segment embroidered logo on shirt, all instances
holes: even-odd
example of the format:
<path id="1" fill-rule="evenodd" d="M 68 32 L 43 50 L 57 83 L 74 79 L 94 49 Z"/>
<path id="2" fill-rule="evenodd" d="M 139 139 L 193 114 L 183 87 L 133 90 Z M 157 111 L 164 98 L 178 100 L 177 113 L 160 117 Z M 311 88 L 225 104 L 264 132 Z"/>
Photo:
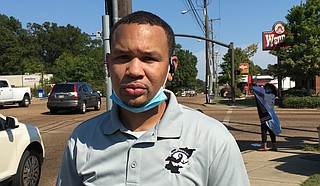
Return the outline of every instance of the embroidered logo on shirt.
<path id="1" fill-rule="evenodd" d="M 178 174 L 180 173 L 179 169 L 185 167 L 189 161 L 189 159 L 195 149 L 188 149 L 187 147 L 185 148 L 178 148 L 171 150 L 171 154 L 164 160 L 169 162 L 165 165 L 165 167 L 166 169 L 171 171 L 171 173 L 175 173 Z"/>

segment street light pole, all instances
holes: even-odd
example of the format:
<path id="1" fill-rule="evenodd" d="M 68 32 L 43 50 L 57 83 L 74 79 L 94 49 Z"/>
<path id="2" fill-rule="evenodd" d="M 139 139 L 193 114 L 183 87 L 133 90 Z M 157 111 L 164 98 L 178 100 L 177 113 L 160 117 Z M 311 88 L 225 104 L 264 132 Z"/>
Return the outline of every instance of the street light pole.
<path id="1" fill-rule="evenodd" d="M 218 94 L 218 83 L 217 79 L 218 77 L 217 73 L 218 69 L 217 64 L 217 54 L 216 56 L 216 60 L 215 57 L 214 43 L 212 41 L 211 46 L 211 50 L 212 68 L 210 68 L 211 72 L 211 76 L 209 77 L 213 77 L 211 79 L 212 84 L 210 84 L 210 90 L 214 92 L 214 99 L 216 99 Z M 214 34 L 213 21 L 218 20 L 220 20 L 220 18 L 216 19 L 211 18 L 213 19 L 209 19 L 210 23 L 210 27 L 211 39 L 214 40 Z"/>

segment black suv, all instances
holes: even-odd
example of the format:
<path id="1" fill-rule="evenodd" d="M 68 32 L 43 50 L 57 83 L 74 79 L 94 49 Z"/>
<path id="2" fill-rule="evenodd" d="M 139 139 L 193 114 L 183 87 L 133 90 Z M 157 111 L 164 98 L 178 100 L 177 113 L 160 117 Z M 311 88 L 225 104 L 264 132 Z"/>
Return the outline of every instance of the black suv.
<path id="1" fill-rule="evenodd" d="M 65 83 L 59 83 L 55 85 L 51 90 L 48 99 L 47 106 L 52 114 L 56 114 L 60 110 L 75 110 L 82 114 L 85 113 L 88 107 L 94 107 L 95 110 L 101 110 L 101 98 L 99 92 L 95 91 L 92 87 L 85 83 L 79 82 L 67 82 Z"/>

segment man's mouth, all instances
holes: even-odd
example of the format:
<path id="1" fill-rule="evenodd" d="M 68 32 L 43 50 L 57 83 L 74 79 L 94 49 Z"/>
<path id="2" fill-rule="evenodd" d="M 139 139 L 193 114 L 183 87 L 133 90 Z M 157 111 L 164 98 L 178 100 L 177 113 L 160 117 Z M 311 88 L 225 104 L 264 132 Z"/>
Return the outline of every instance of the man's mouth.
<path id="1" fill-rule="evenodd" d="M 126 85 L 124 88 L 124 89 L 126 93 L 127 94 L 131 96 L 140 96 L 145 93 L 146 89 L 146 87 L 142 85 L 132 84 L 128 84 L 130 85 Z"/>
<path id="2" fill-rule="evenodd" d="M 143 94 L 145 90 L 146 89 L 138 88 L 125 88 L 126 93 L 132 96 L 139 96 Z"/>

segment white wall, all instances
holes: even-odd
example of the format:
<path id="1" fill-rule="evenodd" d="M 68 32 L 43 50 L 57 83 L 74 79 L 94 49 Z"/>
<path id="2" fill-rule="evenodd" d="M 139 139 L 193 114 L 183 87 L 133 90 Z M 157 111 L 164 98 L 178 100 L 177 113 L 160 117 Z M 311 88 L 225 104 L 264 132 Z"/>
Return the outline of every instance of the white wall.
<path id="1" fill-rule="evenodd" d="M 27 86 L 33 88 L 38 88 L 39 84 L 40 86 L 41 74 L 32 74 L 30 75 L 8 75 L 0 76 L 0 79 L 7 79 L 10 83 L 11 85 L 15 85 L 16 87 Z M 44 80 L 49 80 L 54 76 L 51 74 L 44 74 L 43 76 Z"/>

